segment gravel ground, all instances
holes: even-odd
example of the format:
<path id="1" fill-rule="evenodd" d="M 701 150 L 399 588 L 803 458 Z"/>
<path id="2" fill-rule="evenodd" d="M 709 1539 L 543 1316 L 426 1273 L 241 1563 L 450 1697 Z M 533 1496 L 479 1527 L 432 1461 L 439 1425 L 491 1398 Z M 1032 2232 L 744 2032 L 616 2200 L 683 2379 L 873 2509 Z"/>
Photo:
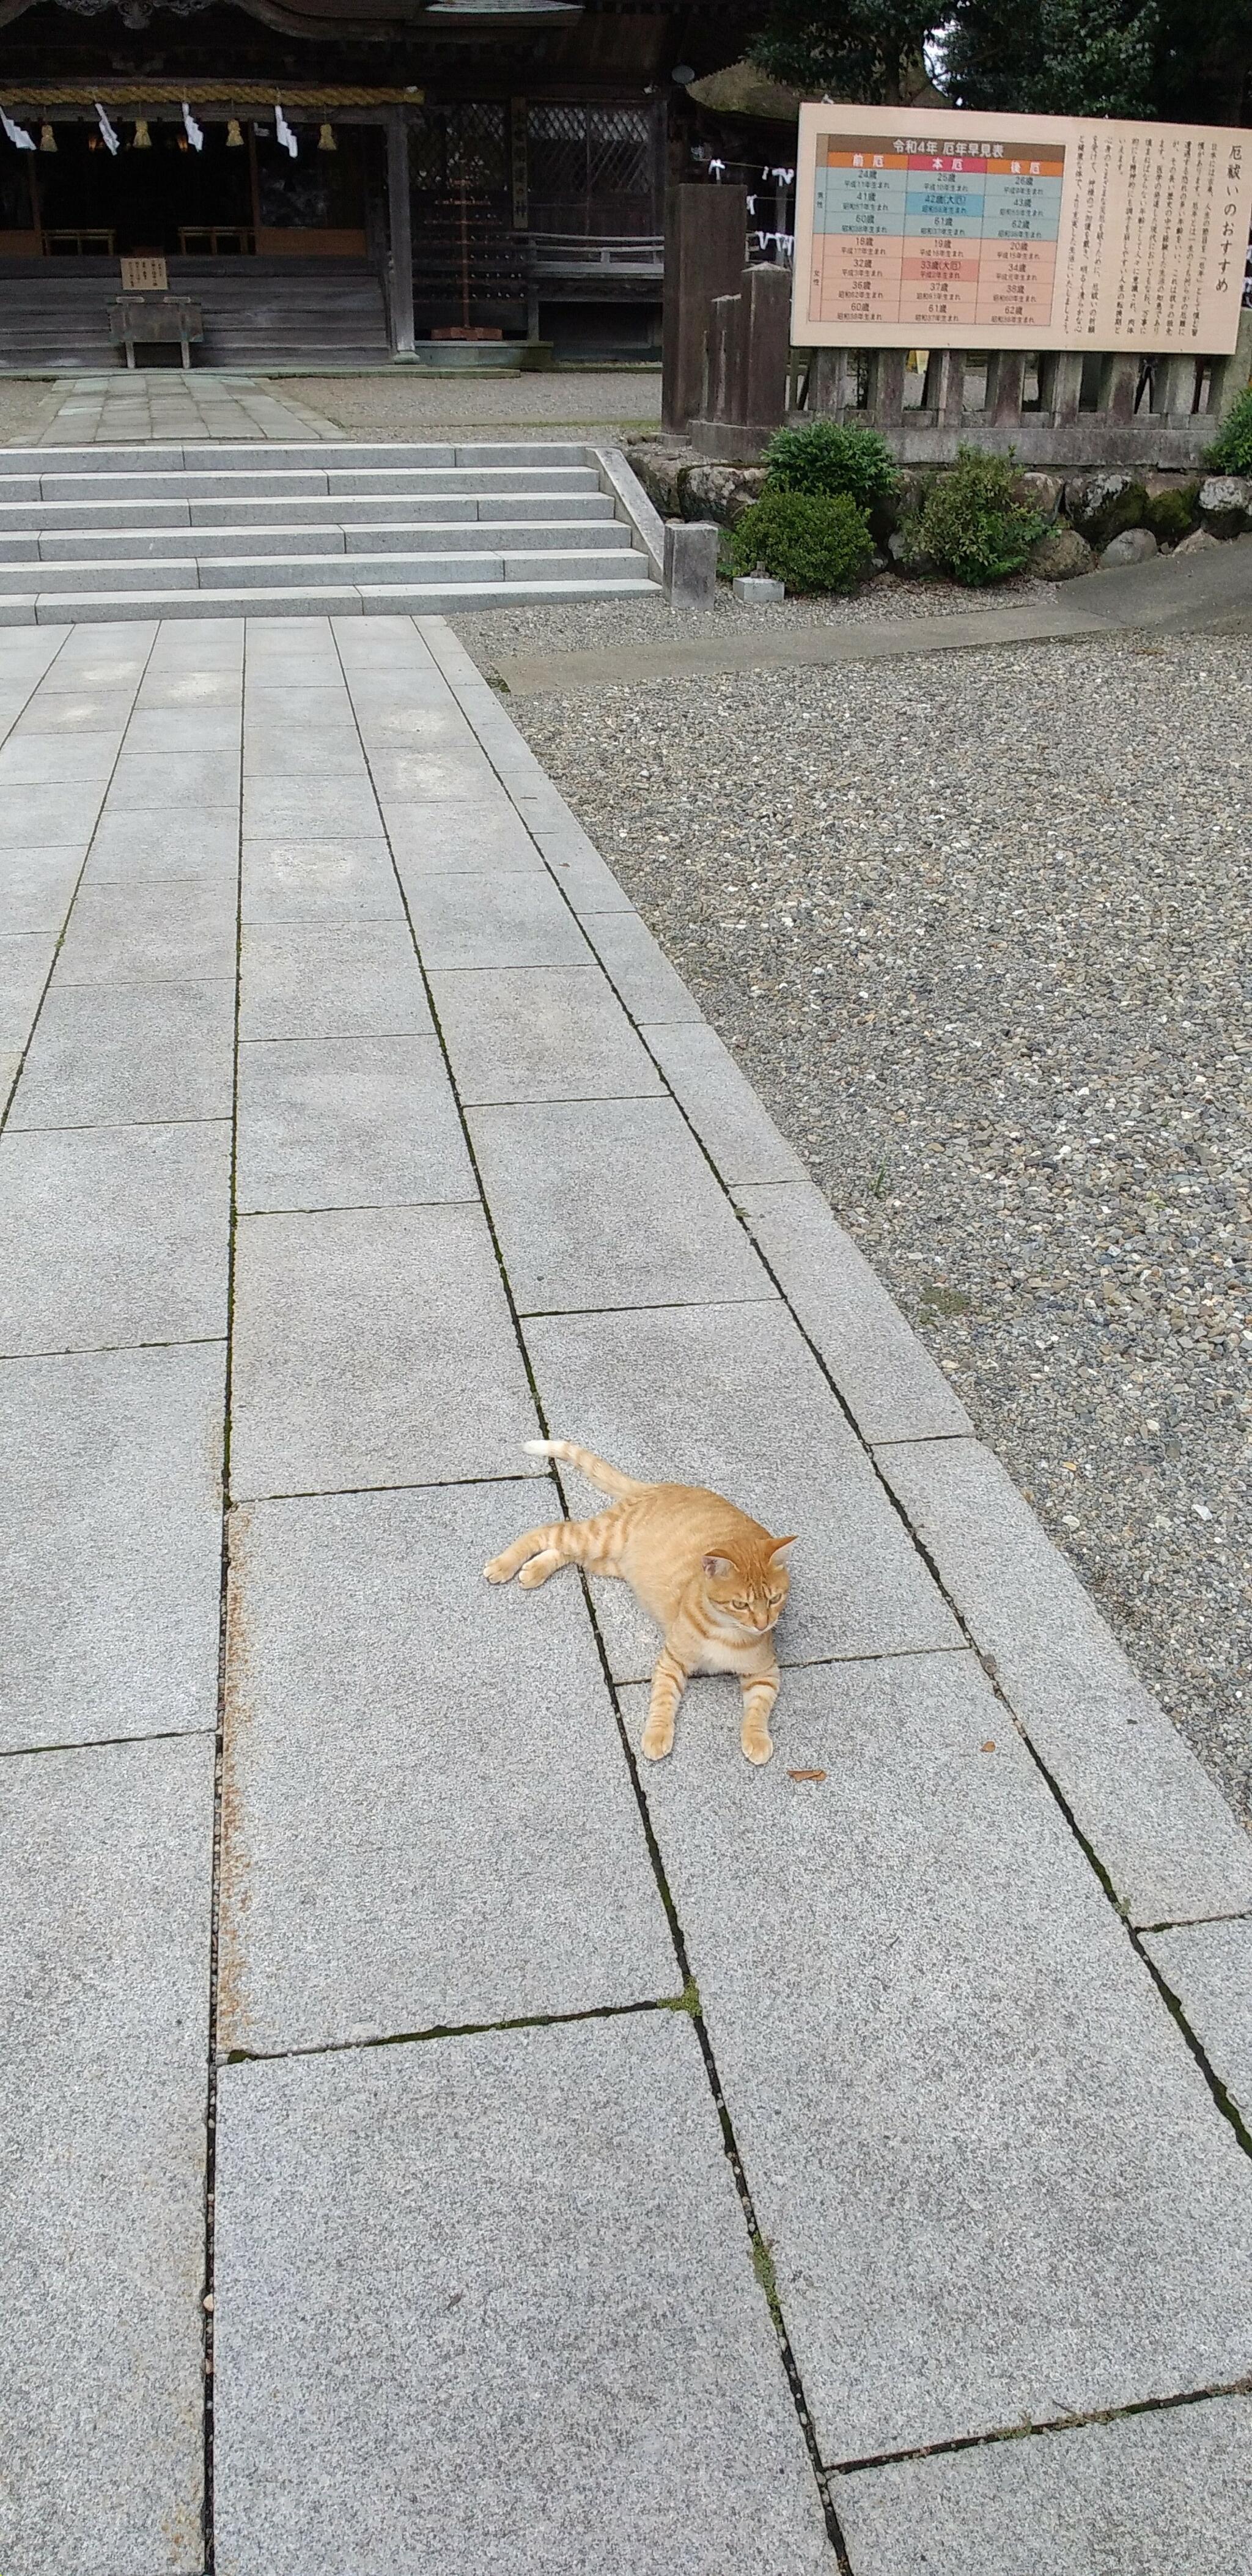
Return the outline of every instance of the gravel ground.
<path id="1" fill-rule="evenodd" d="M 654 429 L 660 417 L 660 369 L 555 370 L 496 377 L 428 377 L 416 371 L 405 374 L 265 379 L 278 400 L 294 399 L 321 413 L 352 437 L 418 439 L 450 429 L 501 439 L 534 435 L 618 436 L 626 430 Z"/>
<path id="2" fill-rule="evenodd" d="M 747 608 L 735 600 L 729 585 L 719 583 L 714 611 L 673 615 L 655 590 L 636 600 L 611 599 L 515 609 L 494 608 L 458 615 L 449 622 L 481 669 L 492 674 L 509 655 L 560 653 L 565 650 L 702 639 L 713 626 L 733 627 L 737 634 L 898 618 L 967 613 L 974 609 L 1025 602 L 1040 605 L 1057 597 L 1057 585 L 1027 579 L 999 584 L 991 595 L 941 581 L 912 581 L 883 573 L 849 598 L 789 599 L 775 607 Z"/>
<path id="3" fill-rule="evenodd" d="M 727 1042 L 1094 1596 L 1137 1666 L 1244 1817 L 1252 1817 L 1248 1608 L 1249 1444 L 1247 1017 L 1239 963 L 1248 956 L 1252 664 L 1239 641 L 1118 638 L 1093 644 L 1008 648 L 938 662 L 767 672 L 517 701 L 515 718 L 599 843 Z"/>

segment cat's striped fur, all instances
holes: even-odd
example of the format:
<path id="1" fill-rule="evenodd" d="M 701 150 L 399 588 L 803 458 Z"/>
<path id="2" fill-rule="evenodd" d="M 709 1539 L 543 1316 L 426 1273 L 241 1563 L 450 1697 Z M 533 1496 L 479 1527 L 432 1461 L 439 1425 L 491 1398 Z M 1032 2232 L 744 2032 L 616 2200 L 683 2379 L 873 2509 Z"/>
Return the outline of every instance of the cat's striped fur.
<path id="1" fill-rule="evenodd" d="M 705 1488 L 639 1482 L 568 1440 L 527 1441 L 530 1453 L 563 1461 L 615 1499 L 613 1507 L 581 1522 L 565 1520 L 530 1530 L 486 1566 L 487 1579 L 536 1588 L 564 1563 L 578 1562 L 593 1573 L 624 1579 L 664 1632 L 641 1749 L 649 1760 L 663 1759 L 672 1749 L 676 1711 L 688 1678 L 697 1671 L 733 1673 L 742 1684 L 742 1751 L 752 1763 L 766 1763 L 774 1750 L 768 1722 L 780 1684 L 772 1634 L 787 1596 L 789 1578 L 783 1553 L 794 1543 L 791 1537 L 776 1538 L 722 1497 Z"/>

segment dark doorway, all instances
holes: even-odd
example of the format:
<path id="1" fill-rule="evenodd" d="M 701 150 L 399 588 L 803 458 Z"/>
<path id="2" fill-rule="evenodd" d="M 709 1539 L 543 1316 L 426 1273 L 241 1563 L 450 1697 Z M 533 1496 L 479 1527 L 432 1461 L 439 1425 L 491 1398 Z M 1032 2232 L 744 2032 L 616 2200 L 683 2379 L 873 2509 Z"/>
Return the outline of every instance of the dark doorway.
<path id="1" fill-rule="evenodd" d="M 249 249 L 252 212 L 247 148 L 227 148 L 225 125 L 204 125 L 203 150 L 193 151 L 180 125 L 153 121 L 147 148 L 135 146 L 133 125 L 118 120 L 122 148 L 112 156 L 98 133 L 85 124 L 56 123 L 56 152 L 38 155 L 37 172 L 42 222 L 48 252 L 71 254 L 83 244 L 75 237 L 96 229 L 112 235 L 112 247 L 119 255 L 141 253 L 178 255 L 186 228 L 210 228 L 222 234 L 214 246 L 219 255 Z"/>

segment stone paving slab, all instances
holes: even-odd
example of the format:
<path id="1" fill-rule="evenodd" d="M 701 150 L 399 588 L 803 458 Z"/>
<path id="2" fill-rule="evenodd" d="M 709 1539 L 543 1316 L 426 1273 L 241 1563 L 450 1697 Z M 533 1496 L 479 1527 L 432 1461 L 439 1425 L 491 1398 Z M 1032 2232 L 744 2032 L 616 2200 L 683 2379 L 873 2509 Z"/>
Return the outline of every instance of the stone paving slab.
<path id="1" fill-rule="evenodd" d="M 220 1464 L 224 1394 L 224 1342 L 164 1349 L 118 1350 L 0 1364 L 0 1546 L 0 1745 L 5 1749 L 212 1728 L 216 1718 L 221 1536 Z"/>
<path id="2" fill-rule="evenodd" d="M 483 1107 L 467 1113 L 471 1136 L 517 1304 L 522 1313 L 751 1299 L 770 1295 L 770 1282 L 676 1108 L 666 1099 Z"/>
<path id="3" fill-rule="evenodd" d="M 59 969 L 67 984 L 181 983 L 200 978 L 233 979 L 236 965 L 236 888 L 227 871 L 170 882 L 137 881 L 96 882 L 91 863 L 67 929 Z"/>
<path id="4" fill-rule="evenodd" d="M 546 876 L 511 869 L 498 873 L 421 873 L 400 865 L 413 928 L 426 970 L 552 968 L 590 963 L 587 942 L 556 888 Z"/>
<path id="5" fill-rule="evenodd" d="M 993 1655 L 1007 1696 L 1135 1922 L 1160 1923 L 1252 1908 L 1252 1844 L 1182 1738 L 1144 1689 L 1074 1573 L 1050 1543 L 1006 1472 L 986 1449 L 972 1440 L 887 1444 L 876 1451 L 877 1460 L 967 1621 L 980 1651 Z"/>
<path id="6" fill-rule="evenodd" d="M 242 919 L 245 924 L 337 923 L 372 919 L 400 923 L 403 904 L 386 839 L 380 836 L 304 843 L 281 840 L 245 840 L 242 845 Z"/>
<path id="7" fill-rule="evenodd" d="M 695 1001 L 636 912 L 597 911 L 589 925 L 595 950 L 626 1008 L 639 1024 L 684 1023 L 705 1026 Z M 579 909 L 586 914 L 586 903 Z"/>
<path id="8" fill-rule="evenodd" d="M 429 1033 L 433 1022 L 407 926 L 400 918 L 391 922 L 307 923 L 297 926 L 245 925 L 241 942 L 240 1036 L 242 1040 L 338 1038 Z"/>
<path id="9" fill-rule="evenodd" d="M 461 1099 L 468 1104 L 662 1095 L 656 1066 L 590 958 L 585 963 L 555 968 L 435 971 L 430 975 L 433 1003 Z"/>
<path id="10" fill-rule="evenodd" d="M 777 1642 L 781 1663 L 962 1646 L 962 1636 L 784 1305 L 774 1302 L 536 1318 L 526 1325 L 526 1341 L 541 1403 L 554 1436 L 571 1438 L 641 1478 L 705 1484 L 727 1494 L 776 1534 L 801 1533 L 791 1558 L 792 1590 Z M 658 1632 L 624 1585 L 596 1583 L 597 1613 L 615 1679 L 637 1682 L 650 1674 L 659 1648 Z M 603 1508 L 603 1500 L 567 1469 L 565 1483 L 576 1516 Z"/>
<path id="11" fill-rule="evenodd" d="M 3 2354 L 4 2472 L 0 2482 L 0 2554 L 15 2576 L 192 2575 L 202 2567 L 202 2294 L 204 2279 L 205 2072 L 214 1743 L 211 1736 L 21 1756 L 0 1764 L 0 1824 L 5 1902 L 0 1922 L 0 2231 L 5 2251 Z"/>
<path id="12" fill-rule="evenodd" d="M 750 1234 L 770 1266 L 786 1279 L 789 1303 L 834 1380 L 863 1437 L 871 1443 L 971 1435 L 973 1426 L 958 1397 L 852 1240 L 838 1224 L 821 1192 L 807 1180 L 796 1185 L 736 1187 L 736 1204 Z"/>
<path id="13" fill-rule="evenodd" d="M 852 2576 L 929 2576 L 946 2568 L 965 2576 L 1053 2576 L 1232 2576 L 1252 2533 L 1252 2399 L 1232 2397 L 873 2470 L 836 2482 L 835 2499 L 850 2552 Z"/>
<path id="14" fill-rule="evenodd" d="M 617 2576 L 816 2576 L 833 2565 L 692 2030 L 684 2015 L 660 2013 L 222 2072 L 219 2152 L 218 2576 L 304 2576 L 321 2564 L 368 2576 L 533 2575 L 611 2564 Z"/>
<path id="15" fill-rule="evenodd" d="M 389 837 L 399 871 L 407 890 L 414 891 L 431 875 L 464 874 L 492 877 L 517 870 L 537 875 L 542 865 L 532 839 L 514 811 L 506 805 L 477 804 L 472 801 L 433 809 L 411 808 L 400 818 L 393 809 L 388 818 Z"/>
<path id="16" fill-rule="evenodd" d="M 733 1188 L 745 1183 L 804 1181 L 806 1177 L 801 1161 L 780 1135 L 748 1081 L 715 1031 L 703 1023 L 643 1023 L 640 1031 L 686 1115 L 724 1179 Z"/>
<path id="17" fill-rule="evenodd" d="M 225 1121 L 78 1130 L 8 1131 L 0 1142 L 0 1356 L 220 1337 L 226 1323 L 230 1124 Z"/>
<path id="18" fill-rule="evenodd" d="M 54 955 L 55 940 L 51 931 L 0 936 L 0 1047 L 19 1050 L 25 1046 Z"/>
<path id="19" fill-rule="evenodd" d="M 176 819 L 159 812 L 115 812 L 106 805 L 91 844 L 91 884 L 97 894 L 106 884 L 138 884 L 178 885 L 197 877 L 234 879 L 238 864 L 239 828 L 237 813 L 227 808 L 179 813 Z"/>
<path id="20" fill-rule="evenodd" d="M 478 1197 L 438 1038 L 430 1036 L 251 1043 L 240 1048 L 236 1199 L 240 1212 L 388 1206 Z"/>
<path id="21" fill-rule="evenodd" d="M 682 1986 L 583 1599 L 571 1584 L 541 1628 L 524 1593 L 484 1586 L 481 1567 L 552 1494 L 547 1479 L 256 1505 L 231 1517 L 231 1638 L 240 1642 L 227 1708 L 220 2036 L 223 2047 L 273 2051 L 637 2003 Z"/>
<path id="22" fill-rule="evenodd" d="M 1144 1945 L 1180 2006 L 1245 2126 L 1252 2131 L 1252 1919 L 1244 1917 L 1144 1935 Z"/>
<path id="23" fill-rule="evenodd" d="M 232 1112 L 234 981 L 224 979 L 178 983 L 71 983 L 58 977 L 42 1009 L 10 1117 L 13 1128 L 104 1125 L 229 1118 Z"/>
<path id="24" fill-rule="evenodd" d="M 60 934 L 88 846 L 85 841 L 62 848 L 11 849 L 0 852 L 0 912 L 6 932 L 13 935 L 44 932 Z"/>
<path id="25" fill-rule="evenodd" d="M 461 1480 L 516 1474 L 521 1443 L 539 1430 L 486 1225 L 477 1206 L 449 1204 L 240 1218 L 236 1241 L 231 1482 L 234 1498 Z"/>
<path id="26" fill-rule="evenodd" d="M 688 1694 L 672 1759 L 647 1773 L 647 1799 L 823 2458 L 840 2463 L 1236 2381 L 1252 2371 L 1252 2170 L 1050 1793 L 972 1656 L 940 1655 L 788 1673 L 775 1720 L 786 1754 L 757 1772 L 739 1754 L 737 1692 L 730 1683 L 697 1682 Z M 641 1730 L 646 1693 L 625 1692 L 632 1730 Z"/>

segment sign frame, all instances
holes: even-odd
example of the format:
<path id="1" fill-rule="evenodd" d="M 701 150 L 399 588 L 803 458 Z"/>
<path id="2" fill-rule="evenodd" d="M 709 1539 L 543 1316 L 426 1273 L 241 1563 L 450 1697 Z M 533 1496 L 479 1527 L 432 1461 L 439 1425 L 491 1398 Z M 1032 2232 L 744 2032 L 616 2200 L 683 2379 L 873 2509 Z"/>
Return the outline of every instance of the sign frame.
<path id="1" fill-rule="evenodd" d="M 1252 208 L 1252 129 L 1127 121 L 806 102 L 800 107 L 791 335 L 795 347 L 966 349 L 1227 355 L 1236 347 Z M 870 229 L 815 231 L 819 137 L 843 146 L 833 178 L 821 171 L 845 222 Z M 812 304 L 837 297 L 880 307 L 815 319 Z M 885 170 L 858 167 L 855 145 L 880 141 Z M 991 307 L 1013 313 L 1015 295 L 1034 305 L 1026 319 L 995 319 Z M 1023 238 L 1003 237 L 1006 221 L 1024 224 Z M 996 232 L 985 229 L 984 206 L 993 210 Z M 1048 319 L 1039 312 L 1050 276 Z M 838 240 L 837 267 L 825 245 Z"/>

